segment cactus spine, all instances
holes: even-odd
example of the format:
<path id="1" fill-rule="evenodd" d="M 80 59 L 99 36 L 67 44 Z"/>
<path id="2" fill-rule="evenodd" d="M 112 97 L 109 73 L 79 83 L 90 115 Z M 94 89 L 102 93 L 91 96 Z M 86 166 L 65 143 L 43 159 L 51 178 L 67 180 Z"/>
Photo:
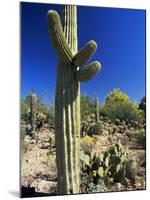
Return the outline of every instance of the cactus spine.
<path id="1" fill-rule="evenodd" d="M 37 97 L 35 93 L 32 93 L 30 97 L 30 122 L 32 131 L 34 131 L 36 126 L 36 117 L 37 103 Z"/>
<path id="2" fill-rule="evenodd" d="M 79 177 L 80 161 L 79 157 L 80 145 L 80 86 L 79 79 L 84 80 L 92 78 L 96 71 L 100 70 L 100 64 L 91 64 L 87 71 L 85 67 L 81 72 L 82 74 L 85 70 L 85 75 L 80 74 L 80 70 L 78 65 L 85 63 L 94 52 L 95 51 L 96 43 L 92 41 L 81 51 L 77 52 L 77 10 L 76 6 L 65 5 L 60 20 L 59 14 L 55 11 L 48 11 L 48 23 L 49 33 L 52 40 L 53 45 L 58 55 L 59 59 L 57 70 L 57 78 L 55 98 L 55 125 L 56 135 L 55 133 L 56 149 L 57 170 L 58 174 L 58 193 L 61 194 L 79 193 Z M 83 50 L 85 56 L 80 56 L 83 55 Z"/>

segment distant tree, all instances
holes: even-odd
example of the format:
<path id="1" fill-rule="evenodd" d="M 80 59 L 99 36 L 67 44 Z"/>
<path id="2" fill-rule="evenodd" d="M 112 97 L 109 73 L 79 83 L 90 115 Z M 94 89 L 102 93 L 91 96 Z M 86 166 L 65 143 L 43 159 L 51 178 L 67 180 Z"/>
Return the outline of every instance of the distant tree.
<path id="1" fill-rule="evenodd" d="M 146 97 L 144 96 L 140 101 L 139 105 L 139 109 L 143 110 L 145 114 L 146 110 Z"/>
<path id="2" fill-rule="evenodd" d="M 53 119 L 54 122 L 54 107 L 53 105 L 49 106 L 43 103 L 41 99 L 39 98 L 38 97 L 37 106 L 37 112 L 40 112 L 46 115 L 47 116 L 46 121 L 47 122 L 48 122 Z M 21 101 L 21 119 L 25 121 L 27 123 L 29 118 L 30 106 L 30 100 L 29 95 L 27 96 L 23 99 Z"/>
<path id="3" fill-rule="evenodd" d="M 121 89 L 114 89 L 112 92 L 108 93 L 105 100 L 105 104 L 110 105 L 111 104 L 115 104 L 113 103 L 117 104 L 116 103 L 128 102 L 129 98 L 126 94 L 121 91 L 119 90 Z"/>
<path id="4" fill-rule="evenodd" d="M 104 116 L 108 116 L 112 121 L 115 121 L 117 119 L 128 121 L 137 121 L 143 117 L 143 113 L 142 111 L 138 109 L 138 104 L 134 102 L 129 100 L 129 98 L 126 94 L 122 92 L 118 89 L 115 89 L 111 92 L 107 94 L 105 102 L 100 108 L 100 115 Z"/>

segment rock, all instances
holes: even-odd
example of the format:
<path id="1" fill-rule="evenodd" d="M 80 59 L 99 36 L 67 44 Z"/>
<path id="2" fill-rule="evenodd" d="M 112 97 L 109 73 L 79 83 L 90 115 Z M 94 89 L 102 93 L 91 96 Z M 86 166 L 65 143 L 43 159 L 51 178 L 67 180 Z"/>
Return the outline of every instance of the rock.
<path id="1" fill-rule="evenodd" d="M 115 120 L 116 125 L 120 125 L 121 123 L 120 119 L 116 119 L 116 122 Z"/>
<path id="2" fill-rule="evenodd" d="M 126 125 L 126 121 L 123 120 L 122 123 L 122 125 Z"/>
<path id="3" fill-rule="evenodd" d="M 38 147 L 42 149 L 50 149 L 51 147 L 51 143 L 49 142 L 45 142 L 41 143 L 38 143 Z"/>
<path id="4" fill-rule="evenodd" d="M 32 137 L 28 135 L 26 137 L 25 135 L 24 142 L 24 143 L 29 144 L 30 144 L 31 140 Z"/>
<path id="5" fill-rule="evenodd" d="M 120 183 L 116 183 L 115 185 L 116 191 L 119 191 L 124 190 L 124 186 Z"/>
<path id="6" fill-rule="evenodd" d="M 21 125 L 24 126 L 25 125 L 25 121 L 21 120 Z"/>
<path id="7" fill-rule="evenodd" d="M 33 183 L 36 180 L 40 178 L 42 180 L 47 181 L 51 181 L 55 182 L 57 177 L 56 162 L 56 153 L 55 149 L 51 149 L 49 140 L 51 139 L 54 144 L 56 143 L 54 141 L 55 135 L 53 134 L 48 130 L 44 130 L 40 132 L 38 132 L 38 136 L 36 140 L 29 136 L 25 136 L 24 142 L 24 146 L 27 147 L 25 152 L 23 158 L 21 165 L 21 185 L 25 187 L 30 187 Z"/>
<path id="8" fill-rule="evenodd" d="M 118 129 L 118 128 L 115 124 L 112 128 L 112 132 L 110 133 L 114 134 Z"/>
<path id="9" fill-rule="evenodd" d="M 57 189 L 57 183 L 52 181 L 46 181 L 41 179 L 37 179 L 33 181 L 31 185 L 31 187 L 34 187 L 35 188 L 35 192 L 48 193 L 56 193 Z"/>
<path id="10" fill-rule="evenodd" d="M 102 135 L 103 135 L 107 136 L 109 133 L 109 131 L 105 129 L 102 129 Z"/>
<path id="11" fill-rule="evenodd" d="M 49 131 L 45 130 L 43 132 L 39 132 L 38 135 L 38 140 L 40 140 L 40 142 L 50 142 L 52 139 Z"/>

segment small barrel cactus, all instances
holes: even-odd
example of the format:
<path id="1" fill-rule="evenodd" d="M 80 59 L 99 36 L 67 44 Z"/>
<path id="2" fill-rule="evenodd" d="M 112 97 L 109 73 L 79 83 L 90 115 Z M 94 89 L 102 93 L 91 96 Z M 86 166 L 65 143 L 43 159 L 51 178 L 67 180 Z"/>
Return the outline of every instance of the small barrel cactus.
<path id="1" fill-rule="evenodd" d="M 128 161 L 127 159 L 125 168 L 126 170 L 126 177 L 131 180 L 134 181 L 137 171 L 137 163 L 131 159 L 129 160 Z"/>
<path id="2" fill-rule="evenodd" d="M 93 130 L 94 128 L 93 133 L 96 135 L 101 135 L 102 133 L 102 123 L 100 121 L 95 124 Z"/>

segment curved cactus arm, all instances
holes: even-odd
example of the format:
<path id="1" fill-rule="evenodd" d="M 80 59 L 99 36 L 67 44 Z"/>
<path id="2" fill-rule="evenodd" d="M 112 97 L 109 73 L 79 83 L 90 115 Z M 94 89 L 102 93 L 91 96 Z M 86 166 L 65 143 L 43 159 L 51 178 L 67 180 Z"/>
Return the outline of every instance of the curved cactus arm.
<path id="1" fill-rule="evenodd" d="M 61 22 L 59 15 L 56 11 L 51 10 L 49 11 L 48 12 L 48 28 L 50 35 L 51 36 L 53 45 L 58 55 L 61 60 L 67 63 L 71 63 L 72 61 L 73 55 L 64 35 L 62 27 Z"/>
<path id="2" fill-rule="evenodd" d="M 97 61 L 95 61 L 93 62 L 87 66 L 84 67 L 84 69 L 78 70 L 76 73 L 76 80 L 83 82 L 86 81 L 90 80 L 100 69 L 101 68 L 101 64 Z"/>
<path id="3" fill-rule="evenodd" d="M 81 49 L 80 49 L 74 57 L 72 63 L 77 66 L 81 66 L 85 64 L 86 64 L 86 63 L 95 52 L 97 48 L 97 45 L 95 41 L 92 40 L 90 41 Z"/>

